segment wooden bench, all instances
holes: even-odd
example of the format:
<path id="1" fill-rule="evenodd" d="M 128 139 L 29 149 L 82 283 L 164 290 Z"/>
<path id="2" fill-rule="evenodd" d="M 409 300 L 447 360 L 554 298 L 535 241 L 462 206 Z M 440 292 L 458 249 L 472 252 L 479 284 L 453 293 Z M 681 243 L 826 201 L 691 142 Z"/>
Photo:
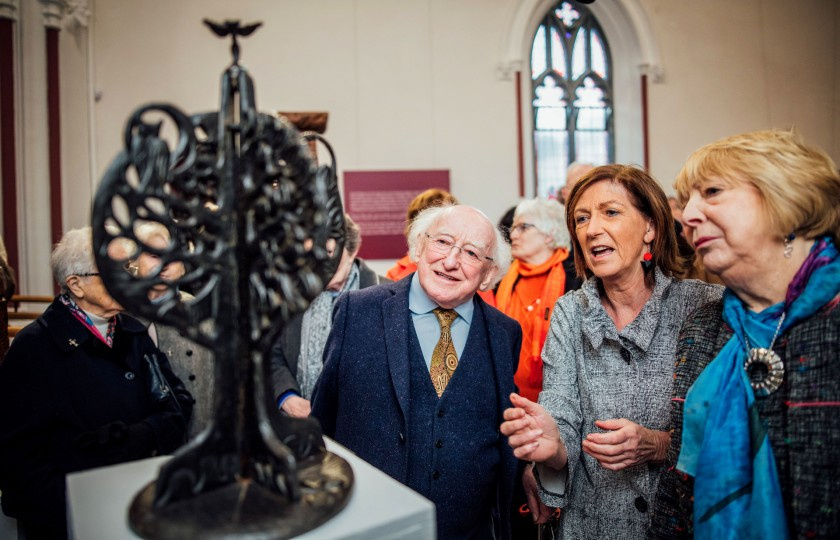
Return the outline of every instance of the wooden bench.
<path id="1" fill-rule="evenodd" d="M 9 324 L 9 337 L 12 338 L 25 326 L 39 317 L 49 304 L 53 301 L 54 297 L 45 295 L 13 295 L 8 304 L 7 309 Z M 26 311 L 20 308 L 27 306 Z"/>

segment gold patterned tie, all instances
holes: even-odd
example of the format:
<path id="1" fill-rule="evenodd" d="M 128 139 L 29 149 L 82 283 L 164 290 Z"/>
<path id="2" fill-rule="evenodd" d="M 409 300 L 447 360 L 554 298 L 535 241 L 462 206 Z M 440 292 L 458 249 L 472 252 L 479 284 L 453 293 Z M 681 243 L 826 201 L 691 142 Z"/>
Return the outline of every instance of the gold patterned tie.
<path id="1" fill-rule="evenodd" d="M 430 369 L 430 375 L 438 396 L 441 396 L 454 372 L 458 364 L 458 359 L 452 339 L 450 328 L 452 322 L 457 317 L 457 313 L 450 309 L 436 308 L 433 311 L 437 318 L 441 329 L 441 334 L 438 342 L 433 351 Z"/>

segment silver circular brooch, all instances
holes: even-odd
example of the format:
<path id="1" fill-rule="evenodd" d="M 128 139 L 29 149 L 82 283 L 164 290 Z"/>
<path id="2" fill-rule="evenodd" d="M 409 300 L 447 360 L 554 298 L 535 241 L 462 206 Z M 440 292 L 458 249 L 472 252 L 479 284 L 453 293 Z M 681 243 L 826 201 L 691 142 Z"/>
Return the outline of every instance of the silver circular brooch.
<path id="1" fill-rule="evenodd" d="M 784 365 L 779 355 L 775 353 L 772 349 L 760 348 L 750 348 L 748 354 L 744 367 L 750 380 L 750 384 L 753 389 L 756 396 L 766 396 L 777 390 L 782 384 L 784 377 Z"/>

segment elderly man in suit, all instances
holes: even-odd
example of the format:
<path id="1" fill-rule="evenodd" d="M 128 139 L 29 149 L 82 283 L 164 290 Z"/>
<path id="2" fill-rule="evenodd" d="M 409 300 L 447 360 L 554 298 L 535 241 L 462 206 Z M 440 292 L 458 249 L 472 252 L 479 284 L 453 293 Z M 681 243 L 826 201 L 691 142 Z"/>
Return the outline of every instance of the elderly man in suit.
<path id="1" fill-rule="evenodd" d="M 395 283 L 352 292 L 338 299 L 324 357 L 324 369 L 313 393 L 312 414 L 321 421 L 324 433 L 352 450 L 359 456 L 436 504 L 438 536 L 444 539 L 475 538 L 510 538 L 509 508 L 517 462 L 498 431 L 504 409 L 508 407 L 521 341 L 521 331 L 517 322 L 484 303 L 475 292 L 492 288 L 510 264 L 509 248 L 486 215 L 469 206 L 456 205 L 425 209 L 412 223 L 408 246 L 418 271 Z"/>

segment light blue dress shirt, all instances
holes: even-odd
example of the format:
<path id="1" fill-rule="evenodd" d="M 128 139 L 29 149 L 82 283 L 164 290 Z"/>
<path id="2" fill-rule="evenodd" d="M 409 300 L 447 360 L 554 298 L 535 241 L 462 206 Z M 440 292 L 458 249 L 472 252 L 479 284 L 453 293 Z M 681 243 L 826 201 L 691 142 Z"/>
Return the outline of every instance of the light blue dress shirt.
<path id="1" fill-rule="evenodd" d="M 415 331 L 418 337 L 421 349 L 427 368 L 430 368 L 432 355 L 441 333 L 437 317 L 432 311 L 439 306 L 428 297 L 419 282 L 418 273 L 414 272 L 409 291 L 409 307 Z M 464 350 L 469 331 L 474 309 L 472 296 L 468 301 L 454 308 L 458 316 L 452 323 L 450 329 L 456 353 L 460 359 Z"/>

